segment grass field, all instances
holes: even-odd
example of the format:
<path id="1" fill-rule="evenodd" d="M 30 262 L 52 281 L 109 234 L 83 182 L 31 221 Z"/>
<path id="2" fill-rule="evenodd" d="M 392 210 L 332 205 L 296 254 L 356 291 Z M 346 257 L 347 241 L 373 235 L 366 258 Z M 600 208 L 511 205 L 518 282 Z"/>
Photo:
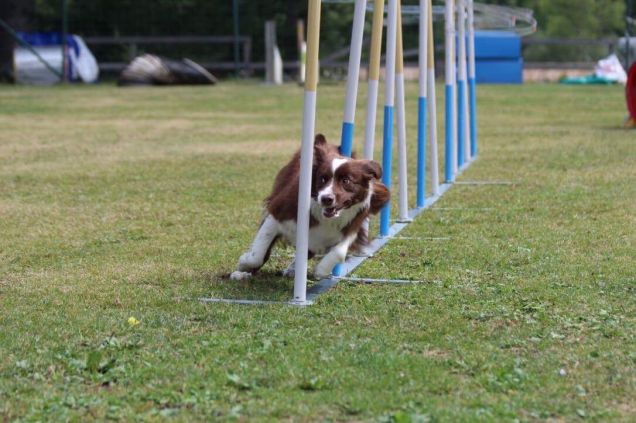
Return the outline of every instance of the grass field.
<path id="1" fill-rule="evenodd" d="M 395 240 L 356 271 L 357 276 L 412 278 L 426 283 L 407 286 L 340 284 L 310 307 L 206 305 L 195 300 L 201 296 L 290 299 L 292 283 L 277 276 L 294 251 L 278 248 L 261 276 L 249 282 L 232 282 L 226 278 L 258 227 L 262 201 L 279 169 L 299 143 L 302 90 L 291 85 L 280 88 L 227 83 L 211 88 L 122 89 L 110 86 L 34 88 L 0 86 L 0 420 L 213 420 L 217 419 L 327 421 L 635 421 L 636 413 L 636 133 L 619 129 L 626 111 L 620 87 L 569 87 L 553 85 L 489 86 L 479 87 L 480 157 L 459 180 L 508 181 L 514 185 L 455 186 L 402 234 L 406 236 L 445 237 L 449 240 Z M 335 141 L 339 135 L 344 86 L 326 84 L 319 89 L 317 129 Z M 409 85 L 409 138 L 415 137 L 415 85 Z M 358 135 L 365 116 L 360 104 Z"/>

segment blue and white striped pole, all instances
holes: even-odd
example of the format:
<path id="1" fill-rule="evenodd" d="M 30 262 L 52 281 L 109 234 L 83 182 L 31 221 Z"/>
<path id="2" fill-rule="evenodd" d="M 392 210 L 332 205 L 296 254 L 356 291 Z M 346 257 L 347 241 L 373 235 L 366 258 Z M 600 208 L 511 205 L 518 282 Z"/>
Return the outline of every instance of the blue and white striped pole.
<path id="1" fill-rule="evenodd" d="M 418 208 L 424 207 L 426 198 L 426 151 L 427 117 L 427 85 L 428 63 L 428 26 L 429 0 L 420 0 L 419 7 L 419 18 L 418 57 L 419 73 L 418 77 L 419 87 L 418 105 L 417 160 L 417 189 L 416 204 Z"/>
<path id="2" fill-rule="evenodd" d="M 434 47 L 433 15 L 432 0 L 428 0 L 428 56 L 428 73 L 427 77 L 428 91 L 428 105 L 429 125 L 430 163 L 431 191 L 433 195 L 439 195 L 439 179 L 438 156 L 437 122 L 436 82 L 435 68 Z"/>
<path id="3" fill-rule="evenodd" d="M 469 98 L 470 107 L 469 108 L 470 132 L 470 147 L 471 159 L 475 158 L 477 154 L 477 138 L 476 93 L 476 79 L 475 56 L 475 42 L 474 19 L 474 7 L 473 0 L 467 0 L 468 4 L 468 20 L 467 24 L 468 28 L 468 45 L 467 49 L 468 57 L 468 76 Z"/>
<path id="4" fill-rule="evenodd" d="M 357 97 L 362 44 L 366 10 L 366 0 L 356 0 L 355 4 L 349 58 L 345 99 L 344 112 L 341 136 L 341 144 L 340 148 L 342 155 L 351 156 L 353 143 L 356 103 Z"/>
<path id="5" fill-rule="evenodd" d="M 456 100 L 455 95 L 455 68 L 454 41 L 455 37 L 454 18 L 454 0 L 446 0 L 445 9 L 445 181 L 449 183 L 453 182 L 455 177 L 455 169 L 457 164 L 455 152 L 456 138 L 455 111 L 455 104 Z"/>
<path id="6" fill-rule="evenodd" d="M 343 122 L 342 126 L 340 150 L 343 155 L 351 157 L 352 151 L 354 134 L 355 114 L 358 89 L 359 75 L 366 8 L 367 0 L 356 0 L 355 4 L 350 49 L 347 78 L 344 111 Z M 334 267 L 332 272 L 334 276 L 341 276 L 341 265 L 339 264 Z"/>
<path id="7" fill-rule="evenodd" d="M 465 20 L 466 22 L 465 4 L 465 0 L 457 0 L 457 36 L 458 50 L 457 54 L 458 68 L 457 76 L 458 104 L 457 110 L 458 114 L 458 125 L 457 129 L 458 133 L 458 163 L 458 167 L 462 167 L 467 161 L 469 153 L 467 146 L 469 146 L 468 125 L 468 104 L 467 91 L 466 47 Z"/>
<path id="8" fill-rule="evenodd" d="M 399 222 L 406 222 L 410 221 L 408 214 L 408 197 L 406 131 L 406 124 L 404 75 L 402 28 L 401 2 L 398 0 L 396 35 L 396 62 L 395 66 L 396 104 L 397 141 L 398 163 L 398 204 Z"/>
<path id="9" fill-rule="evenodd" d="M 382 181 L 389 189 L 391 186 L 392 162 L 393 126 L 395 75 L 396 43 L 397 11 L 397 0 L 388 0 L 388 6 L 386 48 L 385 83 L 385 97 L 384 116 L 383 139 L 383 153 L 382 162 L 383 172 Z M 389 235 L 390 220 L 391 212 L 391 203 L 389 202 L 384 207 L 381 212 L 380 221 L 380 236 L 385 237 Z"/>

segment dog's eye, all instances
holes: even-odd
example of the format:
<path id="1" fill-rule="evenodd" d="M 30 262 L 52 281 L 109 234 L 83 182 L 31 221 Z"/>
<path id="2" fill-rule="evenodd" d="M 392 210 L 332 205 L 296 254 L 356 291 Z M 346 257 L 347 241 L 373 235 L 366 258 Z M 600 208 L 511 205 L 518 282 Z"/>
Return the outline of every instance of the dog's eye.
<path id="1" fill-rule="evenodd" d="M 344 185 L 348 185 L 350 183 L 350 179 L 348 177 L 344 177 L 343 179 L 342 177 L 342 182 Z"/>
<path id="2" fill-rule="evenodd" d="M 322 185 L 323 184 L 327 183 L 328 179 L 326 175 L 325 177 L 324 175 L 320 177 L 320 181 Z"/>

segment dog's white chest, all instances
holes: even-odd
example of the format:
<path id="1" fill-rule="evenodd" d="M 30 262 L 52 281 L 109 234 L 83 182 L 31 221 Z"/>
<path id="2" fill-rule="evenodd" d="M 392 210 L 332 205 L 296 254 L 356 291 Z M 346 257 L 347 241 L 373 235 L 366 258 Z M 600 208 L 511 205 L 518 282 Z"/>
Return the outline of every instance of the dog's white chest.
<path id="1" fill-rule="evenodd" d="M 312 201 L 311 214 L 319 223 L 310 228 L 309 233 L 309 250 L 316 254 L 321 255 L 326 253 L 329 249 L 337 244 L 344 239 L 342 231 L 353 219 L 366 204 L 357 205 L 347 210 L 343 210 L 341 215 L 337 218 L 333 219 L 322 218 L 320 206 Z M 296 239 L 296 221 L 288 220 L 290 221 L 279 222 L 279 232 L 290 245 L 295 245 Z"/>
<path id="2" fill-rule="evenodd" d="M 325 254 L 327 250 L 337 244 L 343 239 L 342 230 L 338 225 L 330 224 L 332 222 L 321 222 L 321 223 L 310 228 L 309 233 L 309 250 L 319 255 Z"/>
<path id="3" fill-rule="evenodd" d="M 309 250 L 318 255 L 325 254 L 327 250 L 337 244 L 343 239 L 342 230 L 343 224 L 338 225 L 339 222 L 321 222 L 309 229 Z M 295 221 L 290 221 L 279 222 L 280 233 L 290 245 L 295 245 L 296 239 L 296 230 L 297 226 Z"/>

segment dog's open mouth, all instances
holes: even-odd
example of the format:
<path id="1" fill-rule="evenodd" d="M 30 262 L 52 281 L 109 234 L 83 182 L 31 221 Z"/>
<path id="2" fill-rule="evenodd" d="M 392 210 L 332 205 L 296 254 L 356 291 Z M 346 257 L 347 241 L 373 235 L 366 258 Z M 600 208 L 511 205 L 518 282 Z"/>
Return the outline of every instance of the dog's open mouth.
<path id="1" fill-rule="evenodd" d="M 322 212 L 324 217 L 329 218 L 333 218 L 338 216 L 340 212 L 340 210 L 335 207 L 325 207 L 327 208 L 323 208 Z"/>

